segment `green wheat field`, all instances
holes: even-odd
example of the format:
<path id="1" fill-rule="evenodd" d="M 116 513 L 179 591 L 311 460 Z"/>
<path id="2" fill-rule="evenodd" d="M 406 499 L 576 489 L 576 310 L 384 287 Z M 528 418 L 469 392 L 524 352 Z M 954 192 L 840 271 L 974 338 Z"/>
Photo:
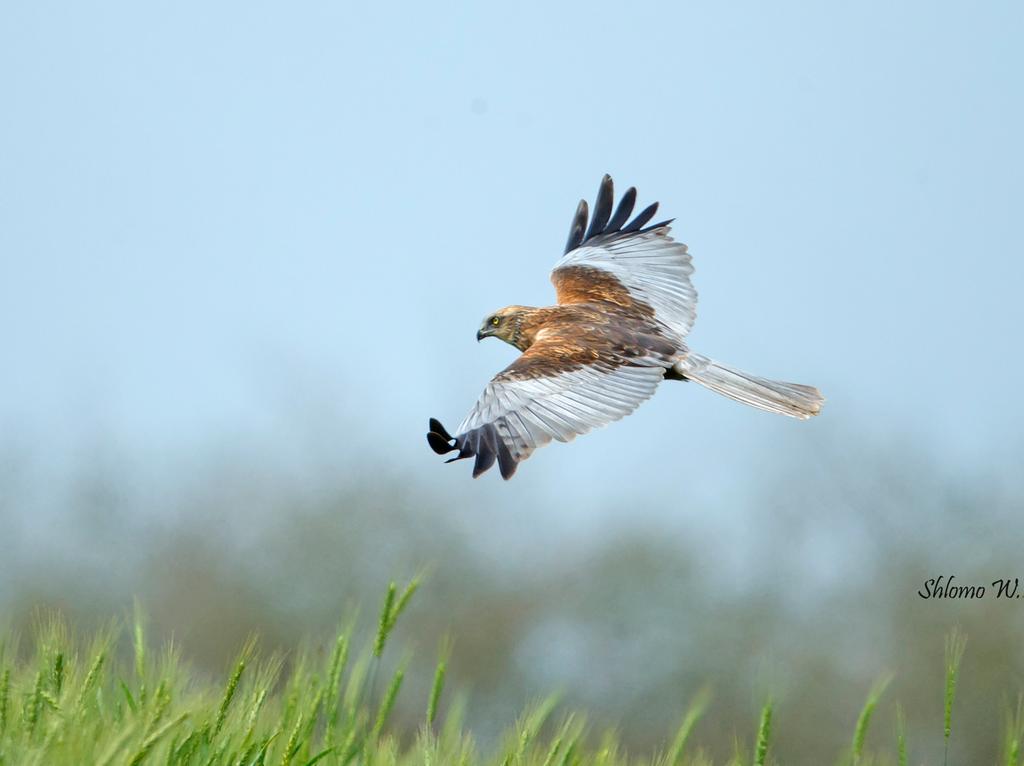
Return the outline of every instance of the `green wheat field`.
<path id="1" fill-rule="evenodd" d="M 371 640 L 355 648 L 352 622 L 320 648 L 260 658 L 254 640 L 244 646 L 224 679 L 202 678 L 187 670 L 176 645 L 154 652 L 148 644 L 139 612 L 126 630 L 112 626 L 84 643 L 72 638 L 67 625 L 58 618 L 41 619 L 28 641 L 9 634 L 0 638 L 0 766 L 39 764 L 149 764 L 223 766 L 298 766 L 356 764 L 478 764 L 552 766 L 556 764 L 759 765 L 779 763 L 772 754 L 773 704 L 765 699 L 759 721 L 750 722 L 748 737 L 737 736 L 732 753 L 711 755 L 699 743 L 700 722 L 712 699 L 708 689 L 699 690 L 658 753 L 630 754 L 618 745 L 614 731 L 592 731 L 583 713 L 562 710 L 555 696 L 537 702 L 518 717 L 496 744 L 482 748 L 462 723 L 468 697 L 444 686 L 451 645 L 443 641 L 429 692 L 422 701 L 422 722 L 417 731 L 398 730 L 389 717 L 402 691 L 410 656 L 389 645 L 389 635 L 420 584 L 415 579 L 403 589 L 388 588 Z M 877 753 L 865 750 L 866 736 L 889 680 L 883 677 L 872 689 L 850 731 L 849 741 L 836 743 L 835 764 L 907 764 L 914 743 L 907 741 L 902 710 L 897 704 L 889 749 Z M 946 638 L 944 719 L 935 722 L 935 735 L 947 746 L 954 733 L 956 687 L 967 639 L 955 628 Z M 1017 765 L 1023 724 L 1020 703 L 1005 720 L 1004 764 Z M 384 663 L 387 654 L 399 654 L 398 662 Z"/>

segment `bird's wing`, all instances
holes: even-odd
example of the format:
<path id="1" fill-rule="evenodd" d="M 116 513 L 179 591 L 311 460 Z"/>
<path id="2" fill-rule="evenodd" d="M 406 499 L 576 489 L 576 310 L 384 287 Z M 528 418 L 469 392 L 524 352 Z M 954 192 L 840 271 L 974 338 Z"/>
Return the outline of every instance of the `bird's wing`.
<path id="1" fill-rule="evenodd" d="M 458 450 L 457 459 L 475 457 L 474 478 L 498 463 L 502 476 L 507 479 L 513 475 L 518 463 L 528 458 L 535 449 L 553 440 L 565 442 L 596 427 L 603 426 L 629 414 L 652 395 L 664 375 L 665 361 L 657 355 L 642 356 L 623 351 L 620 343 L 615 351 L 610 343 L 605 351 L 566 340 L 564 335 L 549 334 L 540 338 L 511 365 L 492 379 L 472 410 L 452 437 L 437 420 L 431 419 L 428 439 L 433 449 L 440 454 Z"/>
<path id="2" fill-rule="evenodd" d="M 573 220 L 564 256 L 559 260 L 551 274 L 559 304 L 605 302 L 641 315 L 648 315 L 681 340 L 691 329 L 696 317 L 697 294 L 690 280 L 693 268 L 686 245 L 675 241 L 669 236 L 671 219 L 647 226 L 656 213 L 658 204 L 652 204 L 627 223 L 635 205 L 636 189 L 632 187 L 626 191 L 613 215 L 613 187 L 611 178 L 605 174 L 600 187 L 592 219 L 588 228 L 588 206 L 582 199 Z"/>

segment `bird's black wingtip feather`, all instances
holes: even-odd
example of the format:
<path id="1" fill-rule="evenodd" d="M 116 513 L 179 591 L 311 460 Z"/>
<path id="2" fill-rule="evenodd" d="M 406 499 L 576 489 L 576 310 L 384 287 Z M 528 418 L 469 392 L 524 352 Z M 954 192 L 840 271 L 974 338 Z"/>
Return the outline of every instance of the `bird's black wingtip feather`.
<path id="1" fill-rule="evenodd" d="M 437 418 L 429 418 L 429 431 L 436 433 L 443 437 L 446 440 L 450 441 L 454 439 L 447 431 Z"/>
<path id="2" fill-rule="evenodd" d="M 428 444 L 436 454 L 443 455 L 455 450 L 457 448 L 446 439 L 438 433 L 432 431 L 427 434 Z"/>
<path id="3" fill-rule="evenodd" d="M 658 208 L 657 202 L 650 205 L 638 214 L 632 221 L 626 223 L 634 208 L 637 194 L 635 187 L 630 187 L 622 196 L 613 215 L 612 210 L 614 199 L 613 182 L 610 174 L 605 174 L 601 181 L 594 207 L 593 216 L 589 217 L 586 200 L 581 200 L 574 216 L 565 251 L 567 253 L 600 237 L 618 234 L 641 233 L 669 224 L 671 220 L 650 226 L 646 226 L 656 213 Z"/>
<path id="4" fill-rule="evenodd" d="M 472 475 L 477 478 L 497 463 L 502 477 L 507 480 L 511 478 L 516 471 L 518 462 L 513 456 L 509 448 L 499 435 L 493 424 L 488 424 L 472 430 L 458 438 L 452 437 L 437 419 L 431 418 L 429 422 L 428 444 L 435 453 L 442 455 L 457 451 L 456 455 L 447 459 L 445 463 L 475 457 Z"/>
<path id="5" fill-rule="evenodd" d="M 622 196 L 614 215 L 605 228 L 606 231 L 613 232 L 619 231 L 626 222 L 634 208 L 637 192 L 635 187 L 630 187 Z"/>
<path id="6" fill-rule="evenodd" d="M 600 233 L 604 231 L 611 215 L 614 196 L 614 187 L 610 175 L 605 174 L 600 184 L 594 208 L 592 220 L 583 241 L 589 240 Z"/>
<path id="7" fill-rule="evenodd" d="M 573 218 L 565 251 L 567 253 L 577 248 L 583 242 L 588 218 L 588 206 L 585 199 L 581 199 Z"/>
<path id="8" fill-rule="evenodd" d="M 473 470 L 473 478 L 477 478 L 492 467 L 497 460 L 501 442 L 493 424 L 487 424 L 476 430 L 477 437 L 476 442 L 476 458 Z"/>
<path id="9" fill-rule="evenodd" d="M 622 232 L 639 232 L 653 217 L 657 211 L 659 203 L 654 202 L 642 211 L 628 224 L 622 228 Z"/>
<path id="10" fill-rule="evenodd" d="M 427 434 L 428 443 L 432 450 L 439 455 L 443 455 L 453 451 L 459 448 L 456 440 L 451 436 L 440 422 L 434 418 L 430 418 L 429 423 L 429 430 Z"/>

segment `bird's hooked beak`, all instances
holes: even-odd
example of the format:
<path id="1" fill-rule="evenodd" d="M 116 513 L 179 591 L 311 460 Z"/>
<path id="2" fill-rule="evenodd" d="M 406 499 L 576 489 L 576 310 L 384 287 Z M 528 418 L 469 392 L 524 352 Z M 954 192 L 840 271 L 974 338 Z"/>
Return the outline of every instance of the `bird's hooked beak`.
<path id="1" fill-rule="evenodd" d="M 478 330 L 476 334 L 476 338 L 478 342 L 487 337 L 493 336 L 494 332 L 493 333 L 494 328 L 487 322 Z"/>
<path id="2" fill-rule="evenodd" d="M 482 340 L 486 335 L 484 329 L 479 329 L 476 334 L 476 338 L 478 342 Z"/>

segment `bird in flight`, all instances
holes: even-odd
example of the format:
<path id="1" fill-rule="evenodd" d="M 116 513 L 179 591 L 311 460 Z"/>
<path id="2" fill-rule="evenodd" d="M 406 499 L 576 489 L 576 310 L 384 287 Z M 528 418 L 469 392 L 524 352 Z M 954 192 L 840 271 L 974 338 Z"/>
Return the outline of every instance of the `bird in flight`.
<path id="1" fill-rule="evenodd" d="M 445 462 L 475 457 L 473 477 L 479 476 L 497 463 L 503 478 L 510 479 L 521 462 L 552 439 L 563 442 L 631 414 L 665 380 L 692 381 L 732 399 L 757 408 L 803 420 L 818 414 L 825 399 L 815 387 L 756 377 L 689 350 L 684 340 L 696 318 L 697 293 L 690 280 L 693 268 L 687 246 L 670 238 L 670 220 L 649 224 L 658 210 L 655 202 L 630 220 L 636 200 L 636 188 L 628 188 L 615 209 L 612 178 L 603 176 L 589 227 L 587 201 L 581 200 L 574 215 L 565 252 L 551 273 L 558 305 L 540 308 L 512 305 L 486 316 L 476 338 L 497 337 L 523 353 L 492 379 L 453 437 L 434 417 L 429 422 L 428 443 L 437 454 L 459 453 Z"/>

